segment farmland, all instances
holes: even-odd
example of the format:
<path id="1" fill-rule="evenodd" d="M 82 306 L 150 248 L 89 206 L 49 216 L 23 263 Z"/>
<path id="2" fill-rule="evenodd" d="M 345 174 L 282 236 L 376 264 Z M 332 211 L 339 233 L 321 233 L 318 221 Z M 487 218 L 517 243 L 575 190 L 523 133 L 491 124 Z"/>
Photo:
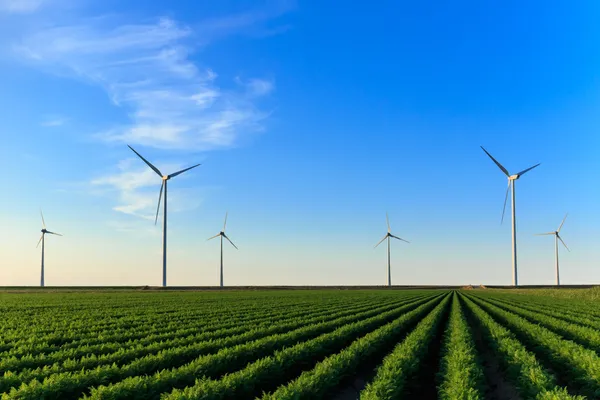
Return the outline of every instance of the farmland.
<path id="1" fill-rule="evenodd" d="M 3 399 L 268 399 L 519 399 L 600 399 L 600 311 L 597 300 L 583 300 L 575 296 L 553 296 L 550 290 L 450 290 L 418 289 L 414 290 L 307 290 L 169 291 L 61 291 L 0 294 L 2 317 L 0 344 L 0 391 Z"/>

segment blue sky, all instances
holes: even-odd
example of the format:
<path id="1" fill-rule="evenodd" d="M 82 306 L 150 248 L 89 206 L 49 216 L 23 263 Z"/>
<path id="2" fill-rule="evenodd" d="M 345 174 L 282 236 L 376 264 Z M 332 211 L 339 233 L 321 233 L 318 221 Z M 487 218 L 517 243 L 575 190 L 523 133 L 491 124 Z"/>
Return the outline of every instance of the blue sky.
<path id="1" fill-rule="evenodd" d="M 225 212 L 229 211 L 228 234 L 240 249 L 225 248 L 225 285 L 320 284 L 385 284 L 386 249 L 372 247 L 386 233 L 385 212 L 389 212 L 394 233 L 412 243 L 393 243 L 392 278 L 394 284 L 510 284 L 512 275 L 510 223 L 499 224 L 507 179 L 478 147 L 483 145 L 513 173 L 539 162 L 543 164 L 517 182 L 517 202 L 520 284 L 551 284 L 553 280 L 553 239 L 532 234 L 555 229 L 569 211 L 562 235 L 572 252 L 561 251 L 562 283 L 599 283 L 598 212 L 600 157 L 600 49 L 599 4 L 593 1 L 571 2 L 414 2 L 348 3 L 288 1 L 152 2 L 140 1 L 0 0 L 1 135 L 0 158 L 6 193 L 0 215 L 0 285 L 36 285 L 39 281 L 39 207 L 43 208 L 48 228 L 66 235 L 46 240 L 46 285 L 158 285 L 161 281 L 161 225 L 152 223 L 161 181 L 125 145 L 130 144 L 166 173 L 200 162 L 202 166 L 169 181 L 169 285 L 217 285 L 219 244 L 205 239 L 219 232 Z"/>

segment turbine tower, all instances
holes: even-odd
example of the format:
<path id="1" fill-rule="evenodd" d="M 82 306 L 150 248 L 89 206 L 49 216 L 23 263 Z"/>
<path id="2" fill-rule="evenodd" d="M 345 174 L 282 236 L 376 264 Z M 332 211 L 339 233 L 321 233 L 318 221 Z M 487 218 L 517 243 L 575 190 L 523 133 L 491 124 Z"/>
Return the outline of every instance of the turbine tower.
<path id="1" fill-rule="evenodd" d="M 388 214 L 386 212 L 386 218 L 388 230 L 386 235 L 374 246 L 374 248 L 378 247 L 383 241 L 387 239 L 387 244 L 388 266 L 388 287 L 391 286 L 391 271 L 390 250 L 390 239 L 392 238 L 403 241 L 407 243 L 411 243 L 403 239 L 392 234 L 391 231 Z"/>
<path id="2" fill-rule="evenodd" d="M 40 238 L 36 247 L 36 248 L 39 247 L 40 242 L 42 243 L 41 260 L 41 277 L 40 286 L 43 287 L 45 286 L 44 269 L 44 261 L 45 239 L 45 234 L 49 234 L 61 236 L 63 235 L 47 230 L 42 211 L 40 210 L 41 217 L 42 221 L 42 228 L 41 230 L 42 234 Z"/>
<path id="3" fill-rule="evenodd" d="M 226 228 L 227 217 L 227 213 L 226 212 L 225 219 L 223 229 L 221 232 L 214 236 L 206 240 L 210 240 L 216 238 L 220 236 L 220 287 L 223 287 L 223 238 L 227 239 L 235 249 L 238 249 L 236 245 L 232 242 L 226 234 L 225 232 Z"/>
<path id="4" fill-rule="evenodd" d="M 511 175 L 505 167 L 504 167 L 488 152 L 481 146 L 482 149 L 492 160 L 508 178 L 508 185 L 505 198 L 502 215 L 501 224 L 503 221 L 504 215 L 509 192 L 510 189 L 512 193 L 511 207 L 512 205 L 512 249 L 513 271 L 513 286 L 518 286 L 517 261 L 516 225 L 515 198 L 515 181 L 519 179 L 523 175 L 530 170 L 540 165 L 539 163 L 516 174 Z"/>
<path id="5" fill-rule="evenodd" d="M 156 225 L 164 188 L 163 221 L 163 275 L 162 286 L 167 287 L 167 181 L 174 177 L 200 165 L 198 164 L 192 166 L 168 175 L 163 175 L 158 168 L 157 168 L 148 161 L 130 146 L 127 146 L 139 157 L 157 174 L 161 177 L 162 181 L 160 190 L 156 215 L 155 220 L 155 225 Z"/>
<path id="6" fill-rule="evenodd" d="M 559 263 L 559 250 L 558 241 L 560 240 L 566 249 L 570 251 L 566 244 L 560 236 L 559 233 L 566 219 L 568 214 L 566 214 L 558 229 L 553 232 L 541 233 L 536 235 L 555 235 L 555 257 L 556 279 L 556 286 L 560 286 Z"/>

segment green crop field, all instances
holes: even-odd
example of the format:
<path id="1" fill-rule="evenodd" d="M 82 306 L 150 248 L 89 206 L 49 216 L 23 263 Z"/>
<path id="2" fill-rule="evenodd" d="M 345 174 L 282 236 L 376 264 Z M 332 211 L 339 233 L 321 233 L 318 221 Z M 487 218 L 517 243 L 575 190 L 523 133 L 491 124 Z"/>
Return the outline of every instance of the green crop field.
<path id="1" fill-rule="evenodd" d="M 581 296 L 555 296 L 551 291 L 482 289 L 478 290 L 314 290 L 164 291 L 55 291 L 0 294 L 1 319 L 0 353 L 0 391 L 3 399 L 358 399 L 600 399 L 600 311 L 596 290 L 581 291 Z"/>

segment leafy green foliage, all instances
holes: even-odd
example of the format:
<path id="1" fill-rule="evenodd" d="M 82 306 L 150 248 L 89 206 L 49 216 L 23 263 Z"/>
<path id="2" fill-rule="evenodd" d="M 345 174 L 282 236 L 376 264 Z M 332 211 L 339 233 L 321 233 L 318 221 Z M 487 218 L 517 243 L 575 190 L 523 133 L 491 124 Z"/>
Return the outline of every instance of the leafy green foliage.
<path id="1" fill-rule="evenodd" d="M 456 294 L 454 293 L 449 321 L 442 351 L 443 355 L 439 374 L 441 381 L 439 388 L 439 400 L 478 400 L 483 399 L 484 375 L 476 353 L 472 333 L 468 326 Z"/>

